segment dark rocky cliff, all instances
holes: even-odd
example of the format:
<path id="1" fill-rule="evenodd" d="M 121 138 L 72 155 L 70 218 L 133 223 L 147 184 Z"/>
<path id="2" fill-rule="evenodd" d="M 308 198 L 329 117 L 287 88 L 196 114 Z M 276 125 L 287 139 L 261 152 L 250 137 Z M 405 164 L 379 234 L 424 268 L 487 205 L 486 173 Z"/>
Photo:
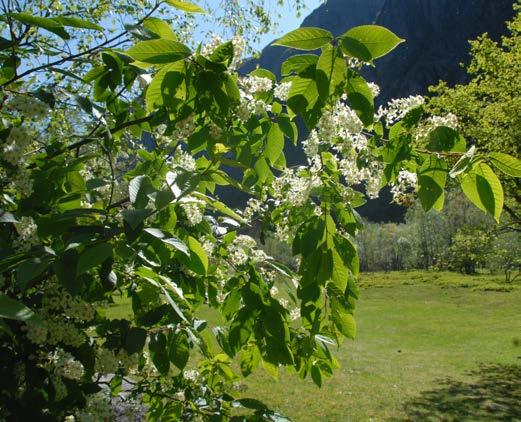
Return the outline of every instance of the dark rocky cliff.
<path id="1" fill-rule="evenodd" d="M 377 60 L 375 68 L 365 68 L 365 75 L 368 80 L 376 82 L 381 88 L 381 94 L 376 103 L 383 103 L 392 98 L 397 98 L 415 94 L 425 94 L 429 86 L 443 80 L 451 84 L 464 82 L 466 78 L 465 70 L 459 64 L 469 62 L 469 46 L 468 41 L 487 31 L 493 39 L 498 39 L 505 31 L 505 22 L 513 16 L 513 0 L 328 0 L 304 19 L 302 26 L 314 26 L 328 29 L 335 35 L 339 35 L 354 26 L 365 24 L 377 24 L 388 28 L 407 41 L 387 56 Z M 390 195 L 384 193 L 381 199 L 371 201 L 360 209 L 361 214 L 374 221 L 399 221 L 403 216 L 404 209 L 390 203 Z M 268 46 L 263 50 L 260 59 L 245 64 L 241 71 L 248 72 L 254 69 L 257 64 L 278 74 L 283 61 L 298 51 L 282 47 Z M 302 162 L 303 154 L 295 148 L 288 148 L 287 153 L 288 163 Z"/>
<path id="2" fill-rule="evenodd" d="M 304 19 L 302 26 L 318 26 L 329 30 L 335 35 L 340 35 L 352 26 L 367 24 L 378 24 L 386 27 L 407 41 L 387 56 L 376 61 L 376 68 L 365 71 L 367 78 L 381 85 L 382 95 L 380 101 L 415 94 L 426 93 L 428 86 L 444 80 L 451 84 L 465 82 L 465 72 L 459 65 L 468 61 L 469 46 L 468 41 L 485 32 L 489 33 L 493 39 L 498 39 L 505 30 L 504 22 L 513 16 L 513 0 L 329 0 Z M 243 71 L 251 71 L 257 64 L 278 74 L 282 62 L 297 51 L 281 47 L 269 46 L 263 50 L 259 60 L 250 62 L 243 67 Z"/>

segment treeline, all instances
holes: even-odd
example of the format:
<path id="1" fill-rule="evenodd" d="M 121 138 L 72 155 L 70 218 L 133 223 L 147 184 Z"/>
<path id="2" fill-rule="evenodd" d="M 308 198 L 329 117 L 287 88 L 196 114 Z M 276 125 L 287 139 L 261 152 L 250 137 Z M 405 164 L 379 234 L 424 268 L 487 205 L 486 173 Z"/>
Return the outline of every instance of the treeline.
<path id="1" fill-rule="evenodd" d="M 505 221 L 498 225 L 491 219 L 469 203 L 461 194 L 451 193 L 442 212 L 430 211 L 425 213 L 418 203 L 409 208 L 403 224 L 389 223 L 375 223 L 367 222 L 365 229 L 358 234 L 357 238 L 360 254 L 361 271 L 387 271 L 413 269 L 433 269 L 458 271 L 469 274 L 482 270 L 505 273 L 507 281 L 511 281 L 519 272 L 521 265 L 521 234 Z"/>

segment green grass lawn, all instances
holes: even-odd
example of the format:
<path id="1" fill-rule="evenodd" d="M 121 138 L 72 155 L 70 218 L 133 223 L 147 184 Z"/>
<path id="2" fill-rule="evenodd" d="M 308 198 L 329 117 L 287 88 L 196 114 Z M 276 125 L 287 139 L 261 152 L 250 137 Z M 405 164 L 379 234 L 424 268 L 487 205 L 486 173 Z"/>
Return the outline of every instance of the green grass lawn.
<path id="1" fill-rule="evenodd" d="M 341 366 L 320 390 L 309 380 L 302 381 L 295 375 L 282 372 L 277 382 L 261 369 L 245 381 L 243 396 L 255 397 L 296 421 L 317 421 L 442 420 L 451 421 L 470 420 L 521 420 L 521 370 L 519 366 L 521 353 L 521 288 L 509 292 L 476 290 L 474 281 L 468 277 L 469 288 L 453 287 L 462 285 L 461 276 L 446 274 L 433 280 L 432 273 L 416 273 L 371 274 L 362 276 L 363 287 L 357 310 L 358 336 L 355 341 L 346 341 L 336 353 Z M 479 281 L 482 285 L 501 282 L 482 276 Z"/>

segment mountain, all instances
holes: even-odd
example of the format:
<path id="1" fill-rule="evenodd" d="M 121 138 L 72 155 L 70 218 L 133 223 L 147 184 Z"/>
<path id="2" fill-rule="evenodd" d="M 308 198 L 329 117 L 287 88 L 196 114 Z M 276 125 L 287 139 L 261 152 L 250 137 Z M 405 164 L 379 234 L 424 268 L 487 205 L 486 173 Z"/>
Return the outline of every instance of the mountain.
<path id="1" fill-rule="evenodd" d="M 328 0 L 304 19 L 302 26 L 313 26 L 327 29 L 337 36 L 354 26 L 366 24 L 375 24 L 383 26 L 391 30 L 406 41 L 388 55 L 375 61 L 376 68 L 365 68 L 364 75 L 369 81 L 377 82 L 381 89 L 381 94 L 377 99 L 378 104 L 384 103 L 391 99 L 427 93 L 427 88 L 443 79 L 450 85 L 466 82 L 466 73 L 460 64 L 469 62 L 469 41 L 486 32 L 496 41 L 505 31 L 505 22 L 513 17 L 513 0 Z M 270 45 L 263 49 L 259 59 L 245 63 L 241 71 L 246 73 L 252 70 L 258 65 L 279 75 L 280 67 L 283 61 L 299 51 Z M 399 221 L 403 216 L 404 210 L 396 205 L 389 204 L 390 195 L 385 192 L 382 199 L 371 201 L 360 209 L 361 214 L 374 221 Z M 288 163 L 302 162 L 304 158 L 302 152 L 291 147 L 287 152 Z"/>

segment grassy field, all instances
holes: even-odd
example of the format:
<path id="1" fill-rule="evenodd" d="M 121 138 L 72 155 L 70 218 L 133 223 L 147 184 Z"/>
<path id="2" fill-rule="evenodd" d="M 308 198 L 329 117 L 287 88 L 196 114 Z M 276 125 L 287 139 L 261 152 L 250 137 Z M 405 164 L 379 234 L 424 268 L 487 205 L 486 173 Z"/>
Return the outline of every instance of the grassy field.
<path id="1" fill-rule="evenodd" d="M 521 360 L 521 289 L 516 288 L 509 292 L 503 291 L 501 279 L 486 276 L 472 277 L 448 274 L 416 273 L 363 274 L 361 296 L 356 314 L 358 325 L 358 339 L 346 342 L 336 353 L 342 368 L 319 389 L 308 380 L 302 381 L 294 375 L 281 373 L 278 381 L 274 380 L 261 370 L 249 378 L 242 387 L 243 395 L 256 397 L 296 421 L 373 421 L 388 420 L 439 421 L 482 420 L 521 421 Z M 123 304 L 113 310 L 118 313 L 125 312 Z M 500 287 L 491 290 L 486 285 Z"/>

